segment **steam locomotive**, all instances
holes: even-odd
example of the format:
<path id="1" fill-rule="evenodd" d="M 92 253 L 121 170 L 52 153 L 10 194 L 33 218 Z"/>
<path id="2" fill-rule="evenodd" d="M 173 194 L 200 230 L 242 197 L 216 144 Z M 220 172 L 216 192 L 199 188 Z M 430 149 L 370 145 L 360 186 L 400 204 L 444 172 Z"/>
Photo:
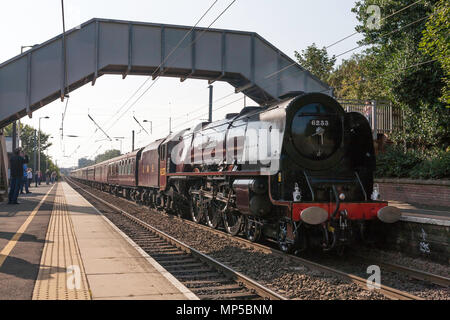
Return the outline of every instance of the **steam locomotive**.
<path id="1" fill-rule="evenodd" d="M 307 249 L 320 247 L 325 250 L 340 249 L 353 241 L 364 239 L 372 223 L 395 223 L 400 217 L 399 210 L 377 199 L 377 192 L 373 190 L 373 175 L 375 168 L 375 155 L 370 125 L 363 115 L 353 112 L 345 112 L 339 103 L 330 96 L 319 93 L 291 93 L 281 98 L 280 102 L 262 107 L 245 107 L 239 114 L 229 114 L 221 121 L 201 123 L 194 127 L 177 132 L 135 151 L 92 166 L 72 171 L 71 177 L 103 190 L 153 208 L 164 210 L 182 217 L 189 216 L 195 223 L 204 223 L 212 228 L 223 227 L 229 234 L 236 235 L 242 232 L 250 241 L 259 241 L 263 237 L 275 240 L 283 252 L 301 252 Z"/>

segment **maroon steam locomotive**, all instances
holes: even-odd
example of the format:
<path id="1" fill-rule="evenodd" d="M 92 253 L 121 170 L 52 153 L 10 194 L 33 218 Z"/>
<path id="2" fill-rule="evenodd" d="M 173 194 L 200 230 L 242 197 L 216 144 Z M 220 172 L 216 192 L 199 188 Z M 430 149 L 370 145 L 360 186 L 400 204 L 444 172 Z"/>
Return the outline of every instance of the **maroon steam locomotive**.
<path id="1" fill-rule="evenodd" d="M 281 249 L 286 252 L 300 252 L 310 247 L 321 247 L 325 250 L 340 249 L 353 240 L 364 238 L 371 223 L 392 223 L 400 219 L 400 211 L 377 199 L 377 194 L 373 192 L 373 173 L 375 169 L 375 157 L 371 129 L 366 118 L 359 113 L 345 112 L 338 102 L 330 96 L 318 93 L 286 95 L 281 102 L 263 107 L 247 107 L 237 114 L 229 114 L 221 121 L 200 123 L 193 128 L 183 130 L 156 141 L 143 148 L 89 167 L 75 170 L 71 173 L 72 177 L 107 192 L 130 199 L 147 206 L 164 210 L 180 216 L 189 216 L 197 223 L 204 223 L 213 228 L 223 226 L 228 233 L 236 235 L 242 231 L 250 241 L 259 241 L 263 236 L 277 241 Z"/>

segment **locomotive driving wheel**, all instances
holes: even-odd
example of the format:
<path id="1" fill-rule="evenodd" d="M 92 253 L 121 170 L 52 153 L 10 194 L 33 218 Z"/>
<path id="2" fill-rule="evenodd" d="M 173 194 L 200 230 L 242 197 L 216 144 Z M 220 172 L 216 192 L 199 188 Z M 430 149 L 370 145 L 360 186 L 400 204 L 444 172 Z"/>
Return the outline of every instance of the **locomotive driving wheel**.
<path id="1" fill-rule="evenodd" d="M 201 223 L 203 216 L 203 204 L 200 195 L 196 194 L 194 194 L 191 201 L 190 206 L 190 211 L 192 219 L 195 223 Z"/>
<path id="2" fill-rule="evenodd" d="M 233 236 L 236 236 L 241 230 L 243 219 L 242 215 L 238 212 L 233 210 L 226 210 L 224 213 L 224 226 L 226 231 Z"/>

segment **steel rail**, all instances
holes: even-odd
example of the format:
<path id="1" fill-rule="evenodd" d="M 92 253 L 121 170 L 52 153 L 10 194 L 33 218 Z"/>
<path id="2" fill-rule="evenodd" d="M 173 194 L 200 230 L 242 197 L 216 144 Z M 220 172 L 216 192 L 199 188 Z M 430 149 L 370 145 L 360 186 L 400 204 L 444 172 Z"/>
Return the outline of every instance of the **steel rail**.
<path id="1" fill-rule="evenodd" d="M 206 255 L 169 235 L 132 215 L 120 208 L 104 200 L 81 187 L 70 178 L 65 178 L 91 197 L 124 216 L 130 220 L 151 232 L 172 245 L 185 252 L 188 253 L 229 277 L 231 279 L 243 285 L 263 298 L 270 300 L 288 300 L 288 299 L 275 292 L 270 289 L 265 287 L 254 280 L 238 272 L 218 261 Z"/>
<path id="2" fill-rule="evenodd" d="M 428 272 L 408 267 L 396 264 L 378 260 L 374 258 L 366 257 L 359 255 L 352 254 L 353 256 L 359 259 L 364 260 L 373 264 L 375 264 L 386 269 L 394 272 L 406 274 L 412 278 L 423 281 L 425 281 L 444 287 L 450 287 L 450 278 Z"/>
<path id="3" fill-rule="evenodd" d="M 189 220 L 173 216 L 174 218 L 179 219 L 186 223 L 202 228 L 204 230 L 212 232 L 227 239 L 234 240 L 246 245 L 250 248 L 254 249 L 258 249 L 266 253 L 272 254 L 282 258 L 288 258 L 296 262 L 298 262 L 310 268 L 318 270 L 325 273 L 337 276 L 344 280 L 349 281 L 356 284 L 365 290 L 369 290 L 367 284 L 367 279 L 326 266 L 303 258 L 285 253 L 281 251 L 259 243 L 256 243 L 240 237 L 235 237 L 221 230 L 211 228 L 205 225 L 199 224 Z M 381 284 L 380 283 L 380 288 L 375 289 L 387 297 L 394 300 L 425 300 L 425 299 L 415 295 Z M 137 203 L 123 198 L 119 198 L 135 205 Z M 118 211 L 122 209 L 116 207 Z M 105 200 L 99 199 L 103 202 Z M 84 190 L 84 191 L 89 193 L 88 191 Z"/>

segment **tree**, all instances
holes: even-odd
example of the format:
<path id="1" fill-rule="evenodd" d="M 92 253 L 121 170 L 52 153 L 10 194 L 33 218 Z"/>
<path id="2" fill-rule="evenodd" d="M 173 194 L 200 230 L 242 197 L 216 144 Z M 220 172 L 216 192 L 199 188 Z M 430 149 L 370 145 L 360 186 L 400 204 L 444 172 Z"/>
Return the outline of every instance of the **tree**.
<path id="1" fill-rule="evenodd" d="M 363 0 L 357 2 L 352 11 L 355 12 L 360 23 L 356 28 L 364 37 L 360 44 L 373 46 L 365 51 L 374 57 L 374 63 L 381 67 L 382 73 L 379 74 L 379 85 L 381 90 L 385 92 L 389 99 L 401 106 L 418 110 L 424 105 L 433 105 L 437 102 L 444 84 L 442 80 L 443 71 L 439 62 L 431 62 L 428 56 L 418 49 L 425 26 L 426 17 L 432 13 L 432 7 L 438 0 L 422 1 L 402 11 L 400 10 L 411 4 L 411 0 Z M 380 7 L 383 19 L 379 28 L 375 28 L 369 24 L 372 12 L 367 10 L 370 5 L 376 5 Z M 400 12 L 390 17 L 391 13 Z"/>
<path id="2" fill-rule="evenodd" d="M 121 155 L 120 151 L 118 150 L 112 149 L 114 150 L 109 150 L 103 153 L 104 154 L 97 155 L 95 159 L 95 163 L 99 163 L 116 157 Z"/>
<path id="3" fill-rule="evenodd" d="M 443 81 L 444 73 L 441 62 L 432 60 L 423 50 L 419 50 L 425 28 L 426 17 L 430 16 L 439 0 L 425 0 L 407 8 L 412 2 L 408 0 L 360 0 L 351 11 L 355 12 L 360 23 L 356 28 L 365 38 L 359 43 L 372 46 L 364 52 L 373 59 L 370 63 L 379 73 L 376 77 L 376 90 L 393 102 L 393 104 L 403 109 L 406 116 L 404 120 L 405 129 L 410 129 L 410 132 L 403 131 L 396 134 L 395 142 L 402 142 L 405 146 L 423 150 L 435 147 L 445 150 L 449 144 L 450 129 L 448 125 L 450 116 L 440 99 L 445 82 Z M 367 23 L 373 13 L 367 10 L 371 4 L 381 7 L 382 19 L 378 29 Z M 393 12 L 398 12 L 397 14 L 390 16 Z M 427 115 L 426 119 L 422 115 Z"/>
<path id="4" fill-rule="evenodd" d="M 78 161 L 78 168 L 81 168 L 93 165 L 116 157 L 121 155 L 120 151 L 118 150 L 113 149 L 111 150 L 105 151 L 104 153 L 96 156 L 94 161 L 86 158 L 80 158 Z"/>
<path id="5" fill-rule="evenodd" d="M 450 4 L 448 1 L 440 0 L 435 7 L 433 13 L 428 20 L 426 24 L 426 28 L 423 32 L 423 36 L 420 43 L 420 49 L 428 55 L 438 60 L 442 67 L 445 73 L 443 80 L 445 82 L 445 86 L 442 90 L 442 94 L 441 101 L 445 103 L 448 109 L 450 106 Z"/>
<path id="6" fill-rule="evenodd" d="M 34 163 L 34 152 L 37 151 L 37 146 L 38 142 L 37 140 L 39 136 L 36 129 L 28 125 L 21 123 L 20 128 L 21 133 L 20 137 L 22 145 L 22 148 L 25 154 L 28 155 L 29 159 L 28 167 L 35 169 L 37 168 L 37 164 Z M 41 172 L 45 172 L 46 166 L 47 165 L 55 169 L 56 165 L 52 162 L 51 158 L 46 156 L 45 151 L 53 144 L 49 140 L 51 136 L 41 131 L 40 134 L 41 149 L 40 147 L 41 152 L 40 156 L 41 160 L 40 168 Z M 4 128 L 5 136 L 12 136 L 12 123 Z M 36 130 L 36 142 L 34 135 Z M 36 153 L 36 162 L 38 157 Z"/>
<path id="7" fill-rule="evenodd" d="M 321 49 L 317 48 L 316 44 L 313 43 L 300 53 L 295 50 L 295 55 L 300 65 L 309 71 L 314 75 L 324 82 L 327 82 L 330 75 L 333 69 L 336 59 L 334 56 L 330 58 L 327 51 L 325 47 Z"/>
<path id="8" fill-rule="evenodd" d="M 82 158 L 78 159 L 78 168 L 83 168 L 94 164 L 95 162 L 92 160 L 85 158 Z"/>
<path id="9" fill-rule="evenodd" d="M 377 68 L 374 62 L 374 56 L 362 54 L 354 54 L 351 58 L 342 61 L 341 65 L 336 68 L 330 76 L 328 80 L 329 85 L 334 88 L 335 96 L 341 99 L 356 99 L 360 100 L 371 99 L 375 99 L 379 100 L 386 99 L 386 95 L 384 91 L 377 83 Z"/>

